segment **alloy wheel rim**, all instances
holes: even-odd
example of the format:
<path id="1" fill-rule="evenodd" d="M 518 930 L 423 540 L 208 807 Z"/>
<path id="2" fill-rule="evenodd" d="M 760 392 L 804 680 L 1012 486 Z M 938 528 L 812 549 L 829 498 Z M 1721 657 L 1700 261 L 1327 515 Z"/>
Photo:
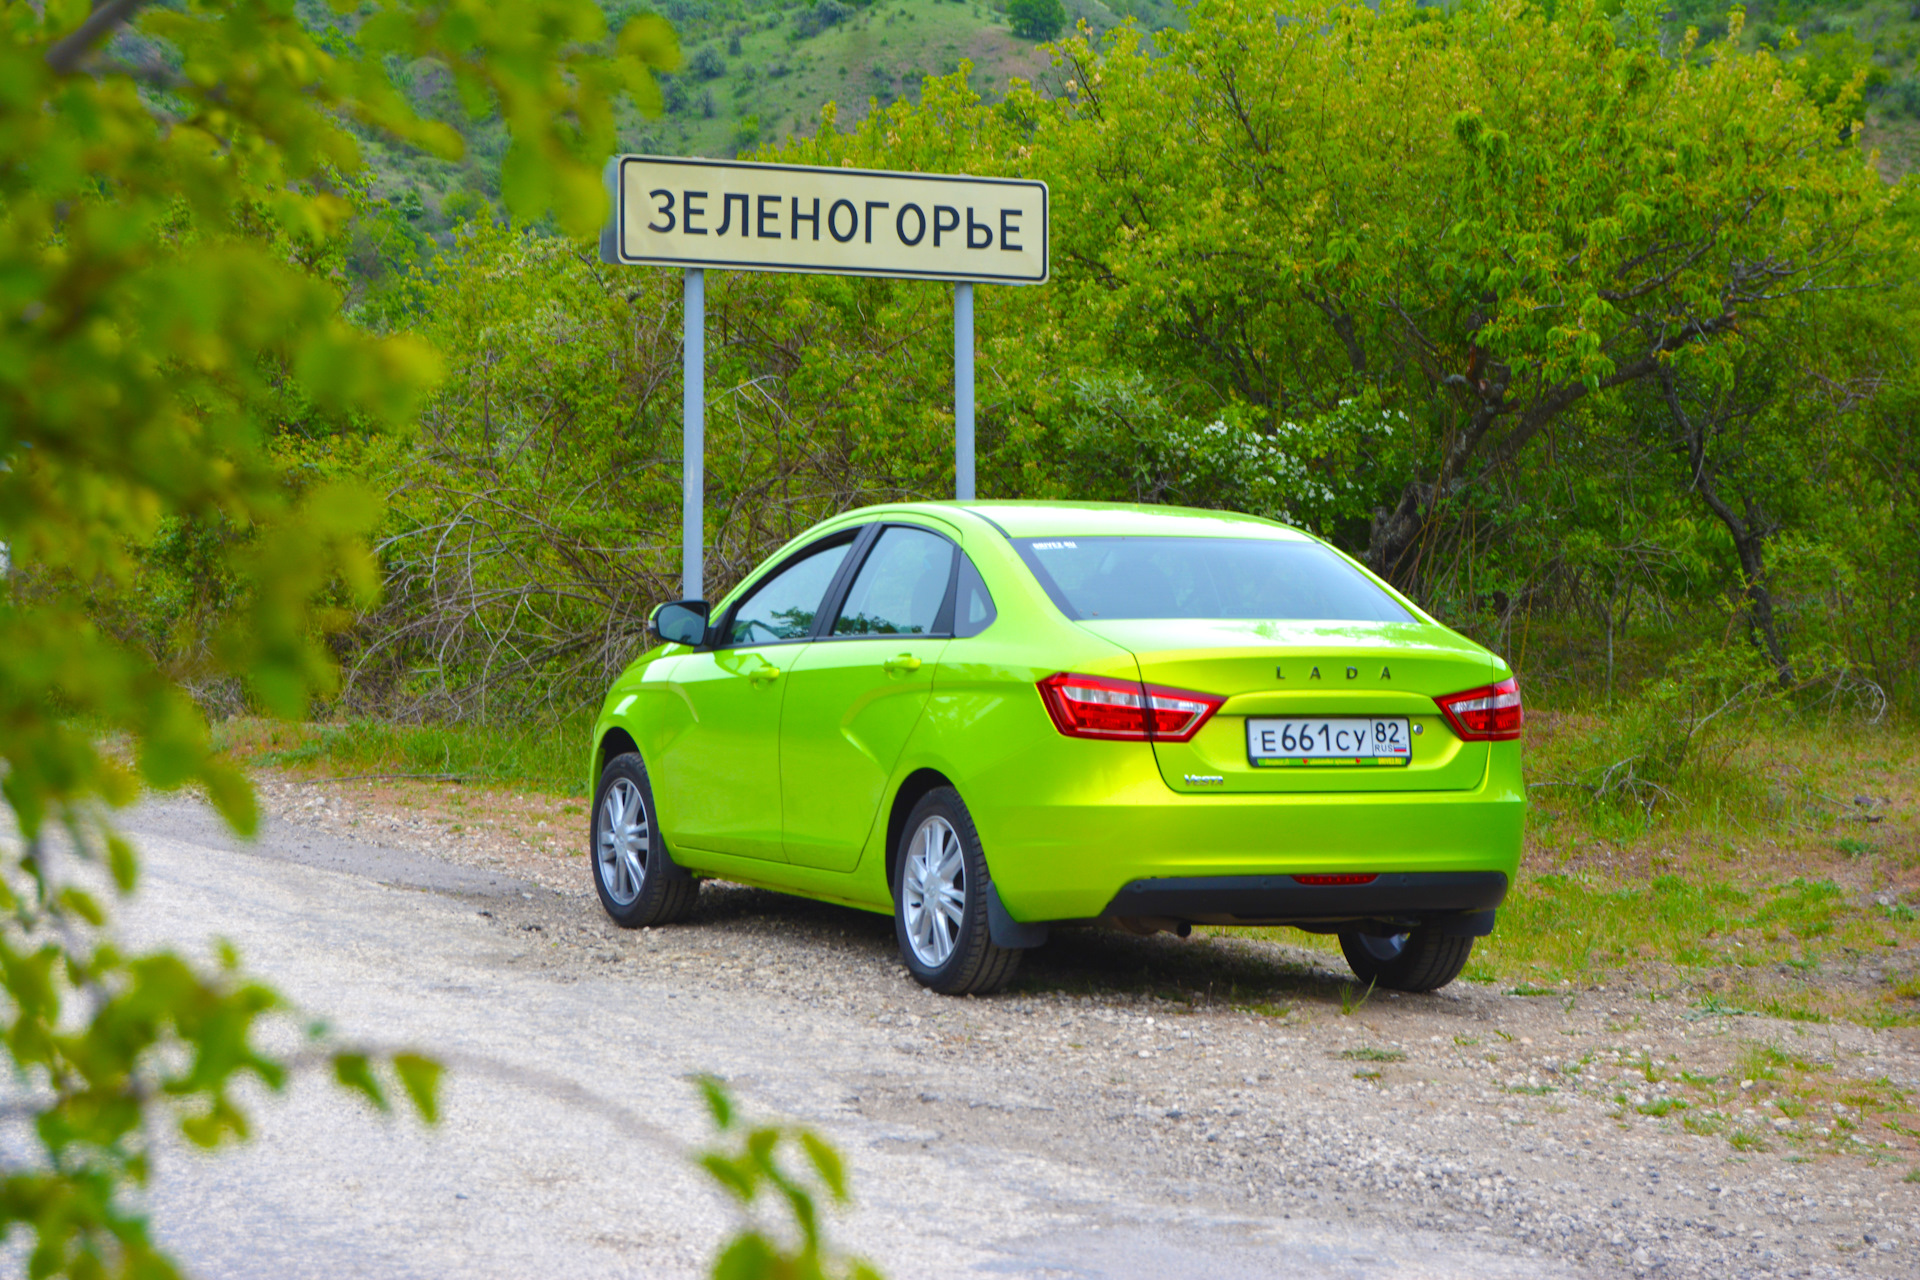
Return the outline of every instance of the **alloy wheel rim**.
<path id="1" fill-rule="evenodd" d="M 1405 949 L 1409 934 L 1400 933 L 1392 935 L 1380 935 L 1360 934 L 1359 939 L 1362 946 L 1373 960 L 1385 962 L 1391 961 L 1399 957 Z"/>
<path id="2" fill-rule="evenodd" d="M 903 911 L 908 941 L 916 960 L 931 969 L 940 968 L 953 953 L 964 917 L 966 892 L 964 849 L 956 831 L 946 819 L 934 815 L 923 822 L 910 840 L 903 877 Z"/>
<path id="3" fill-rule="evenodd" d="M 650 847 L 650 828 L 640 790 L 627 778 L 614 781 L 603 798 L 596 839 L 598 869 L 601 886 L 613 902 L 622 907 L 629 905 L 639 896 L 645 877 L 645 866 Z"/>

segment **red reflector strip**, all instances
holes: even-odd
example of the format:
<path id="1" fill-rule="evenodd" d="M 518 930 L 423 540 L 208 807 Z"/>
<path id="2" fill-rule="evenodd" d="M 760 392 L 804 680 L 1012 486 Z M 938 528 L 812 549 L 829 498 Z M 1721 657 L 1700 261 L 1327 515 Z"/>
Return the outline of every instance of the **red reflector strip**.
<path id="1" fill-rule="evenodd" d="M 1343 873 L 1341 874 L 1319 874 L 1297 875 L 1291 877 L 1299 884 L 1313 886 L 1331 886 L 1360 885 L 1370 883 L 1377 879 L 1377 873 Z"/>

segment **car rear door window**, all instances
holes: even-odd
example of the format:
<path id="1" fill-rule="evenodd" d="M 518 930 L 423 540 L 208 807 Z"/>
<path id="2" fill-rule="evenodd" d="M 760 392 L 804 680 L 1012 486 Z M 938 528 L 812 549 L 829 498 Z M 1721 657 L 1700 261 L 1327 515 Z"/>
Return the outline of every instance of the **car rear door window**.
<path id="1" fill-rule="evenodd" d="M 889 526 L 882 531 L 855 577 L 832 630 L 835 636 L 892 635 L 923 635 L 933 633 L 945 600 L 956 549 L 948 540 L 924 530 L 903 526 Z"/>
<path id="2" fill-rule="evenodd" d="M 724 647 L 731 647 L 807 639 L 811 636 L 825 596 L 852 544 L 850 536 L 810 550 L 754 588 L 751 594 L 734 608 Z"/>

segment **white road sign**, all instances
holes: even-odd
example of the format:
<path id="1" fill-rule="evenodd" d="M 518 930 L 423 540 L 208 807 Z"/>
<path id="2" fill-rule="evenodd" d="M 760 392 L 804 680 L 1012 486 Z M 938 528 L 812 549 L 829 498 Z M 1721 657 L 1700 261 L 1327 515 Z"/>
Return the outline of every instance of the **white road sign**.
<path id="1" fill-rule="evenodd" d="M 607 260 L 633 265 L 828 273 L 1020 284 L 1044 283 L 1048 277 L 1048 188 L 1038 181 L 625 155 L 615 161 L 615 220 L 602 244 Z"/>

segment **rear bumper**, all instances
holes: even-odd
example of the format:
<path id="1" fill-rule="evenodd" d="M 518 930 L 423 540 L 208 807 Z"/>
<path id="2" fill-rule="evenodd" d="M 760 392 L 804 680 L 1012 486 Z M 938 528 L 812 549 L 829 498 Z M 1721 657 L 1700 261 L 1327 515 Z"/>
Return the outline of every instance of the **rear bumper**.
<path id="1" fill-rule="evenodd" d="M 1196 795 L 1171 793 L 1156 771 L 1117 769 L 1087 781 L 1080 795 L 1048 790 L 1047 780 L 1066 776 L 1038 769 L 991 780 L 994 785 L 965 785 L 996 887 L 1012 920 L 1023 922 L 1086 920 L 1112 915 L 1245 923 L 1423 916 L 1485 911 L 1498 904 L 1518 873 L 1527 804 L 1517 743 L 1499 743 L 1479 786 L 1465 791 L 1271 795 Z M 1299 886 L 1292 875 L 1372 872 L 1378 878 L 1367 886 Z"/>
<path id="2" fill-rule="evenodd" d="M 1203 924 L 1300 924 L 1382 919 L 1413 919 L 1489 911 L 1501 904 L 1510 886 L 1507 874 L 1497 871 L 1386 873 L 1363 885 L 1302 885 L 1290 875 L 1167 877 L 1132 881 L 1118 892 L 1101 915 L 1131 918 L 1155 918 Z"/>

